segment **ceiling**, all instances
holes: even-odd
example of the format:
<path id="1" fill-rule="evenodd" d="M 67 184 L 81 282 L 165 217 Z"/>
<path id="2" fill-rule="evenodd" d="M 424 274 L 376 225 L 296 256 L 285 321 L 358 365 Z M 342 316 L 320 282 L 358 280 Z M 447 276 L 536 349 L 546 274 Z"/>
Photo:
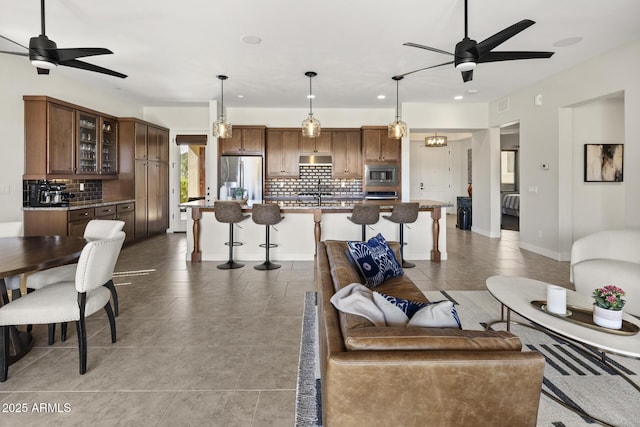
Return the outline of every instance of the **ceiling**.
<path id="1" fill-rule="evenodd" d="M 215 76 L 223 73 L 230 77 L 225 83 L 225 107 L 307 108 L 308 104 L 309 79 L 303 74 L 311 69 L 319 74 L 313 80 L 314 108 L 396 108 L 396 85 L 391 76 L 452 60 L 450 56 L 401 45 L 410 41 L 451 52 L 464 35 L 463 0 L 399 0 L 394 2 L 363 0 L 184 0 L 180 1 L 136 0 L 85 1 L 79 0 L 49 0 L 46 5 L 46 33 L 60 48 L 81 47 L 107 47 L 115 54 L 89 58 L 85 61 L 127 74 L 125 79 L 59 66 L 51 72 L 115 91 L 147 106 L 204 105 L 220 96 L 220 83 Z M 469 0 L 469 36 L 479 42 L 508 26 L 526 18 L 534 20 L 534 24 L 495 50 L 543 50 L 556 52 L 553 58 L 478 64 L 472 82 L 463 83 L 460 73 L 450 65 L 410 75 L 400 82 L 400 102 L 487 102 L 624 44 L 640 38 L 640 1 L 550 0 Z M 40 32 L 40 2 L 36 0 L 0 0 L 0 34 L 25 45 Z M 583 37 L 580 43 L 557 48 L 554 43 L 572 37 Z M 0 50 L 25 50 L 0 39 Z M 242 41 L 243 36 L 259 36 L 262 43 L 249 44 Z M 0 53 L 0 69 L 7 56 Z M 465 99 L 454 101 L 454 95 L 463 95 Z"/>

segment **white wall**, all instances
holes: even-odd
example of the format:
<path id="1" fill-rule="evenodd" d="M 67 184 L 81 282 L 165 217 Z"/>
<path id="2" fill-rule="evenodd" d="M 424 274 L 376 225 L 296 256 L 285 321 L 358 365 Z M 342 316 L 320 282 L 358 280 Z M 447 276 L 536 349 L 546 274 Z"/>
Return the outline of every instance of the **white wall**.
<path id="1" fill-rule="evenodd" d="M 571 128 L 572 114 L 570 107 L 615 93 L 624 92 L 624 135 L 625 145 L 624 206 L 615 206 L 625 212 L 624 226 L 634 228 L 640 228 L 640 193 L 637 189 L 640 183 L 640 142 L 640 80 L 637 76 L 637 71 L 640 67 L 640 39 L 558 74 L 517 91 L 508 95 L 509 107 L 506 111 L 498 112 L 498 103 L 504 99 L 492 101 L 489 106 L 489 125 L 493 127 L 516 121 L 520 121 L 521 185 L 521 202 L 520 233 L 521 247 L 557 259 L 567 259 L 573 236 L 573 212 L 572 194 L 575 176 L 582 176 L 582 170 L 574 170 L 574 143 Z M 542 106 L 534 106 L 534 95 L 542 95 Z M 550 163 L 550 170 L 544 170 L 540 168 L 540 163 Z M 610 186 L 594 191 L 602 195 Z M 586 223 L 579 226 L 583 229 L 594 228 Z"/>
<path id="2" fill-rule="evenodd" d="M 624 99 L 619 97 L 596 100 L 573 108 L 573 142 L 572 146 L 573 162 L 572 220 L 573 224 L 573 240 L 577 239 L 593 232 L 605 229 L 624 228 L 626 215 L 626 202 L 625 198 L 626 188 L 626 182 L 613 183 L 609 182 L 584 182 L 583 176 L 584 160 L 584 144 L 595 143 L 621 144 L 625 142 L 624 133 Z M 628 169 L 636 166 L 626 162 Z"/>
<path id="3" fill-rule="evenodd" d="M 35 69 L 29 62 L 27 58 L 8 55 L 0 55 L 0 130 L 2 134 L 0 145 L 2 152 L 0 166 L 0 221 L 22 221 L 22 177 L 24 170 L 24 106 L 22 96 L 27 95 L 46 95 L 108 114 L 125 117 L 127 116 L 142 117 L 142 106 L 126 98 L 124 92 L 118 90 L 110 91 L 98 90 L 92 86 L 90 76 L 83 76 L 82 80 L 65 77 L 65 74 L 74 75 L 88 72 L 80 70 L 52 70 L 49 76 L 38 75 Z M 95 78 L 116 78 L 98 76 Z"/>
<path id="4" fill-rule="evenodd" d="M 472 134 L 471 146 L 472 150 L 473 182 L 472 209 L 473 213 L 472 224 L 472 231 L 493 238 L 500 237 L 500 138 L 499 129 L 494 128 L 481 131 L 477 131 Z"/>

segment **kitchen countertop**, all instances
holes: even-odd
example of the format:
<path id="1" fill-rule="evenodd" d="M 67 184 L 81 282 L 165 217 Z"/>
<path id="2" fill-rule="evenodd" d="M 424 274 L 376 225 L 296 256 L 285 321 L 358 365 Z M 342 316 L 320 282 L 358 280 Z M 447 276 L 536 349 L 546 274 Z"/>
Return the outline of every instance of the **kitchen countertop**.
<path id="1" fill-rule="evenodd" d="M 401 201 L 352 199 L 340 199 L 336 197 L 331 197 L 332 200 L 327 200 L 323 197 L 323 203 L 319 207 L 315 200 L 309 201 L 301 201 L 296 197 L 291 197 L 288 201 L 284 199 L 270 199 L 275 201 L 288 203 L 282 203 L 281 208 L 288 210 L 307 210 L 319 208 L 324 211 L 352 209 L 354 204 L 374 204 L 379 205 L 381 209 L 392 209 L 393 205 Z M 427 209 L 453 207 L 453 205 L 447 202 L 443 202 L 430 200 L 412 200 L 409 202 L 416 202 L 420 203 L 420 209 Z M 181 204 L 180 207 L 193 208 L 206 208 L 210 209 L 214 207 L 214 202 L 207 203 L 204 199 Z M 242 208 L 250 211 L 251 205 L 246 203 Z M 327 199 L 331 198 L 327 195 Z"/>
<path id="2" fill-rule="evenodd" d="M 82 209 L 107 206 L 124 203 L 128 203 L 135 202 L 135 199 L 122 199 L 124 200 L 106 201 L 100 200 L 96 200 L 71 204 L 65 207 L 31 207 L 27 206 L 23 207 L 23 211 L 41 211 L 45 210 L 52 211 L 66 211 Z"/>

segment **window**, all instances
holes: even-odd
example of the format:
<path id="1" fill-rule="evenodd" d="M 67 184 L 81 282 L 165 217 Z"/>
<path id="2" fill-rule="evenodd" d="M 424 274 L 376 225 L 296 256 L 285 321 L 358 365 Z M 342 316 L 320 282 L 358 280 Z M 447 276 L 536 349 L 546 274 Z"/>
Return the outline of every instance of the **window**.
<path id="1" fill-rule="evenodd" d="M 517 151 L 507 150 L 503 150 L 501 153 L 501 191 L 517 191 Z"/>

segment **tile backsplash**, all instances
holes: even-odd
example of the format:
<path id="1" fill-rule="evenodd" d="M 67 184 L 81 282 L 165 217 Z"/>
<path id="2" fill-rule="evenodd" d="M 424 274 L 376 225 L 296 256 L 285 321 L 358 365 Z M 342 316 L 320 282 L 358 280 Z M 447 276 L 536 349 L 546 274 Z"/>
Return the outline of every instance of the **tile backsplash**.
<path id="1" fill-rule="evenodd" d="M 52 184 L 66 184 L 66 191 L 75 195 L 70 201 L 70 206 L 89 202 L 102 200 L 102 180 L 89 180 L 81 179 L 77 180 L 61 179 L 56 179 L 47 181 Z M 30 185 L 39 183 L 41 181 L 35 180 L 23 180 L 23 206 L 29 206 L 29 191 Z M 84 191 L 80 191 L 80 183 L 84 184 Z"/>
<path id="2" fill-rule="evenodd" d="M 362 179 L 348 179 L 332 178 L 332 166 L 316 165 L 300 165 L 299 178 L 267 178 L 265 185 L 265 196 L 280 197 L 295 196 L 301 193 L 313 193 L 317 192 L 326 193 L 330 193 L 335 196 L 350 197 L 362 197 Z"/>

